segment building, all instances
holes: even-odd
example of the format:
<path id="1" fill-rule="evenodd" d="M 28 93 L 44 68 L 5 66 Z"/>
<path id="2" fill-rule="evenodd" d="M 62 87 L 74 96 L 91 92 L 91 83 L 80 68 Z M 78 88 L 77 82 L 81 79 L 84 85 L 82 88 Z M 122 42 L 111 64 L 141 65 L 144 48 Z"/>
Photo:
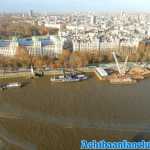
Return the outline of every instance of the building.
<path id="1" fill-rule="evenodd" d="M 0 55 L 9 56 L 14 56 L 16 53 L 17 48 L 19 45 L 19 43 L 15 40 L 17 39 L 12 39 L 11 41 L 7 40 L 3 41 L 5 40 L 1 40 L 0 43 Z"/>
<path id="2" fill-rule="evenodd" d="M 64 40 L 59 37 L 55 36 L 34 36 L 30 38 L 19 39 L 7 40 L 1 40 L 0 43 L 0 55 L 7 56 L 15 56 L 18 46 L 22 46 L 26 48 L 28 51 L 30 55 L 35 56 L 46 56 L 44 55 L 55 57 L 59 54 L 62 53 L 62 48 L 63 42 Z"/>
<path id="3" fill-rule="evenodd" d="M 71 48 L 71 51 L 84 51 L 91 52 L 100 50 L 102 51 L 106 51 L 114 49 L 118 50 L 120 46 L 121 47 L 137 47 L 138 45 L 138 40 L 129 41 L 122 41 L 120 44 L 118 39 L 113 39 L 110 41 L 105 40 L 100 42 L 98 38 L 91 37 L 85 38 L 81 35 L 78 37 L 76 37 L 71 40 L 72 36 L 70 36 L 70 41 L 68 45 L 68 41 L 67 44 L 65 38 L 64 38 L 60 36 L 51 36 L 47 35 L 49 36 L 34 36 L 29 38 L 19 39 L 13 38 L 13 40 L 5 40 L 0 41 L 0 55 L 9 56 L 14 56 L 19 45 L 20 46 L 26 47 L 30 55 L 37 56 L 43 56 L 48 55 L 46 56 L 56 57 L 60 54 L 62 54 L 62 49 L 68 49 L 69 45 Z"/>
<path id="4" fill-rule="evenodd" d="M 31 9 L 29 13 L 30 17 L 33 17 L 34 15 L 34 11 L 32 10 Z"/>
<path id="5" fill-rule="evenodd" d="M 144 50 L 144 51 L 148 50 L 149 52 L 150 48 L 150 39 L 145 39 L 139 42 L 139 44 L 138 49 L 142 51 Z"/>

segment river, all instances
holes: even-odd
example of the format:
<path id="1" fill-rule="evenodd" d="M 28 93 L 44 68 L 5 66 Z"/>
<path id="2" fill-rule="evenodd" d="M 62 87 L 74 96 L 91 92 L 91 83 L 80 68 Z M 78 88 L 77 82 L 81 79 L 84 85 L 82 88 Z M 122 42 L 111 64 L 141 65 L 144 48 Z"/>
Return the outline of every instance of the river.
<path id="1" fill-rule="evenodd" d="M 99 81 L 96 77 L 91 77 L 89 80 L 77 83 L 51 83 L 49 77 L 42 78 L 31 80 L 31 83 L 20 89 L 11 89 L 4 91 L 0 91 L 0 138 L 2 141 L 2 150 L 23 150 L 21 149 L 30 150 L 76 150 L 80 149 L 80 139 L 94 139 L 101 140 L 99 139 L 116 140 L 127 139 L 131 140 L 148 139 L 150 138 L 150 85 L 150 79 L 146 79 L 130 86 L 120 85 L 111 85 L 107 83 Z M 0 82 L 9 82 L 9 80 L 4 80 Z"/>

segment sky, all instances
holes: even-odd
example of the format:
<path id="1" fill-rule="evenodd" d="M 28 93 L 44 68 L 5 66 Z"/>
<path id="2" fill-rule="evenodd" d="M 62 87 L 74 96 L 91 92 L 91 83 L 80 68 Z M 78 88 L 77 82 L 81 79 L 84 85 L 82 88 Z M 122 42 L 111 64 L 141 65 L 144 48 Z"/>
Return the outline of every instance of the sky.
<path id="1" fill-rule="evenodd" d="M 147 12 L 145 11 L 150 11 L 150 0 L 0 0 L 0 11 L 10 11 L 8 12 L 15 11 L 28 11 L 31 9 L 38 11 L 59 12 L 57 11 L 61 11 L 60 12 L 64 11 L 68 12 L 69 11 L 111 11 L 118 11 L 122 10 L 127 11 L 142 11 Z"/>

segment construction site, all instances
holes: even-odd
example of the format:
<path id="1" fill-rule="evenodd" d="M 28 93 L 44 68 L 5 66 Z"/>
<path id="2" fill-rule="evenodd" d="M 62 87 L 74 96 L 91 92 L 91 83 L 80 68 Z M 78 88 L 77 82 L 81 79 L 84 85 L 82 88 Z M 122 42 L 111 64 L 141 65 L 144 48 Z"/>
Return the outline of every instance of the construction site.
<path id="1" fill-rule="evenodd" d="M 112 84 L 134 84 L 141 80 L 143 80 L 148 77 L 150 77 L 150 67 L 148 63 L 132 63 L 128 62 L 128 55 L 126 58 L 124 62 L 119 62 L 117 56 L 115 52 L 112 52 L 113 57 L 115 61 L 115 63 L 113 64 L 102 64 L 95 68 L 95 73 L 98 78 L 103 81 L 107 81 Z"/>

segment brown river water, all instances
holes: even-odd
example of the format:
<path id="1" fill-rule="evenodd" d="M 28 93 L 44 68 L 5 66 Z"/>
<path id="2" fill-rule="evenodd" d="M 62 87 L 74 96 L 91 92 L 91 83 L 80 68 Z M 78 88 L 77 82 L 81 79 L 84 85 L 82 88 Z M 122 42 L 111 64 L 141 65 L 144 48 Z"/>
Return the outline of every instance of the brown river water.
<path id="1" fill-rule="evenodd" d="M 11 89 L 4 91 L 0 91 L 0 139 L 2 140 L 0 144 L 0 150 L 74 150 L 80 150 L 80 140 L 84 139 L 88 140 L 93 139 L 102 140 L 100 139 L 117 140 L 127 139 L 131 140 L 150 139 L 150 79 L 146 79 L 136 84 L 128 86 L 120 85 L 111 85 L 107 83 L 100 82 L 96 77 L 92 77 L 88 80 L 76 83 L 50 83 L 50 77 L 41 78 L 32 80 L 31 79 L 29 84 L 22 88 L 15 89 Z M 1 82 L 9 82 L 9 80 L 2 80 Z"/>

